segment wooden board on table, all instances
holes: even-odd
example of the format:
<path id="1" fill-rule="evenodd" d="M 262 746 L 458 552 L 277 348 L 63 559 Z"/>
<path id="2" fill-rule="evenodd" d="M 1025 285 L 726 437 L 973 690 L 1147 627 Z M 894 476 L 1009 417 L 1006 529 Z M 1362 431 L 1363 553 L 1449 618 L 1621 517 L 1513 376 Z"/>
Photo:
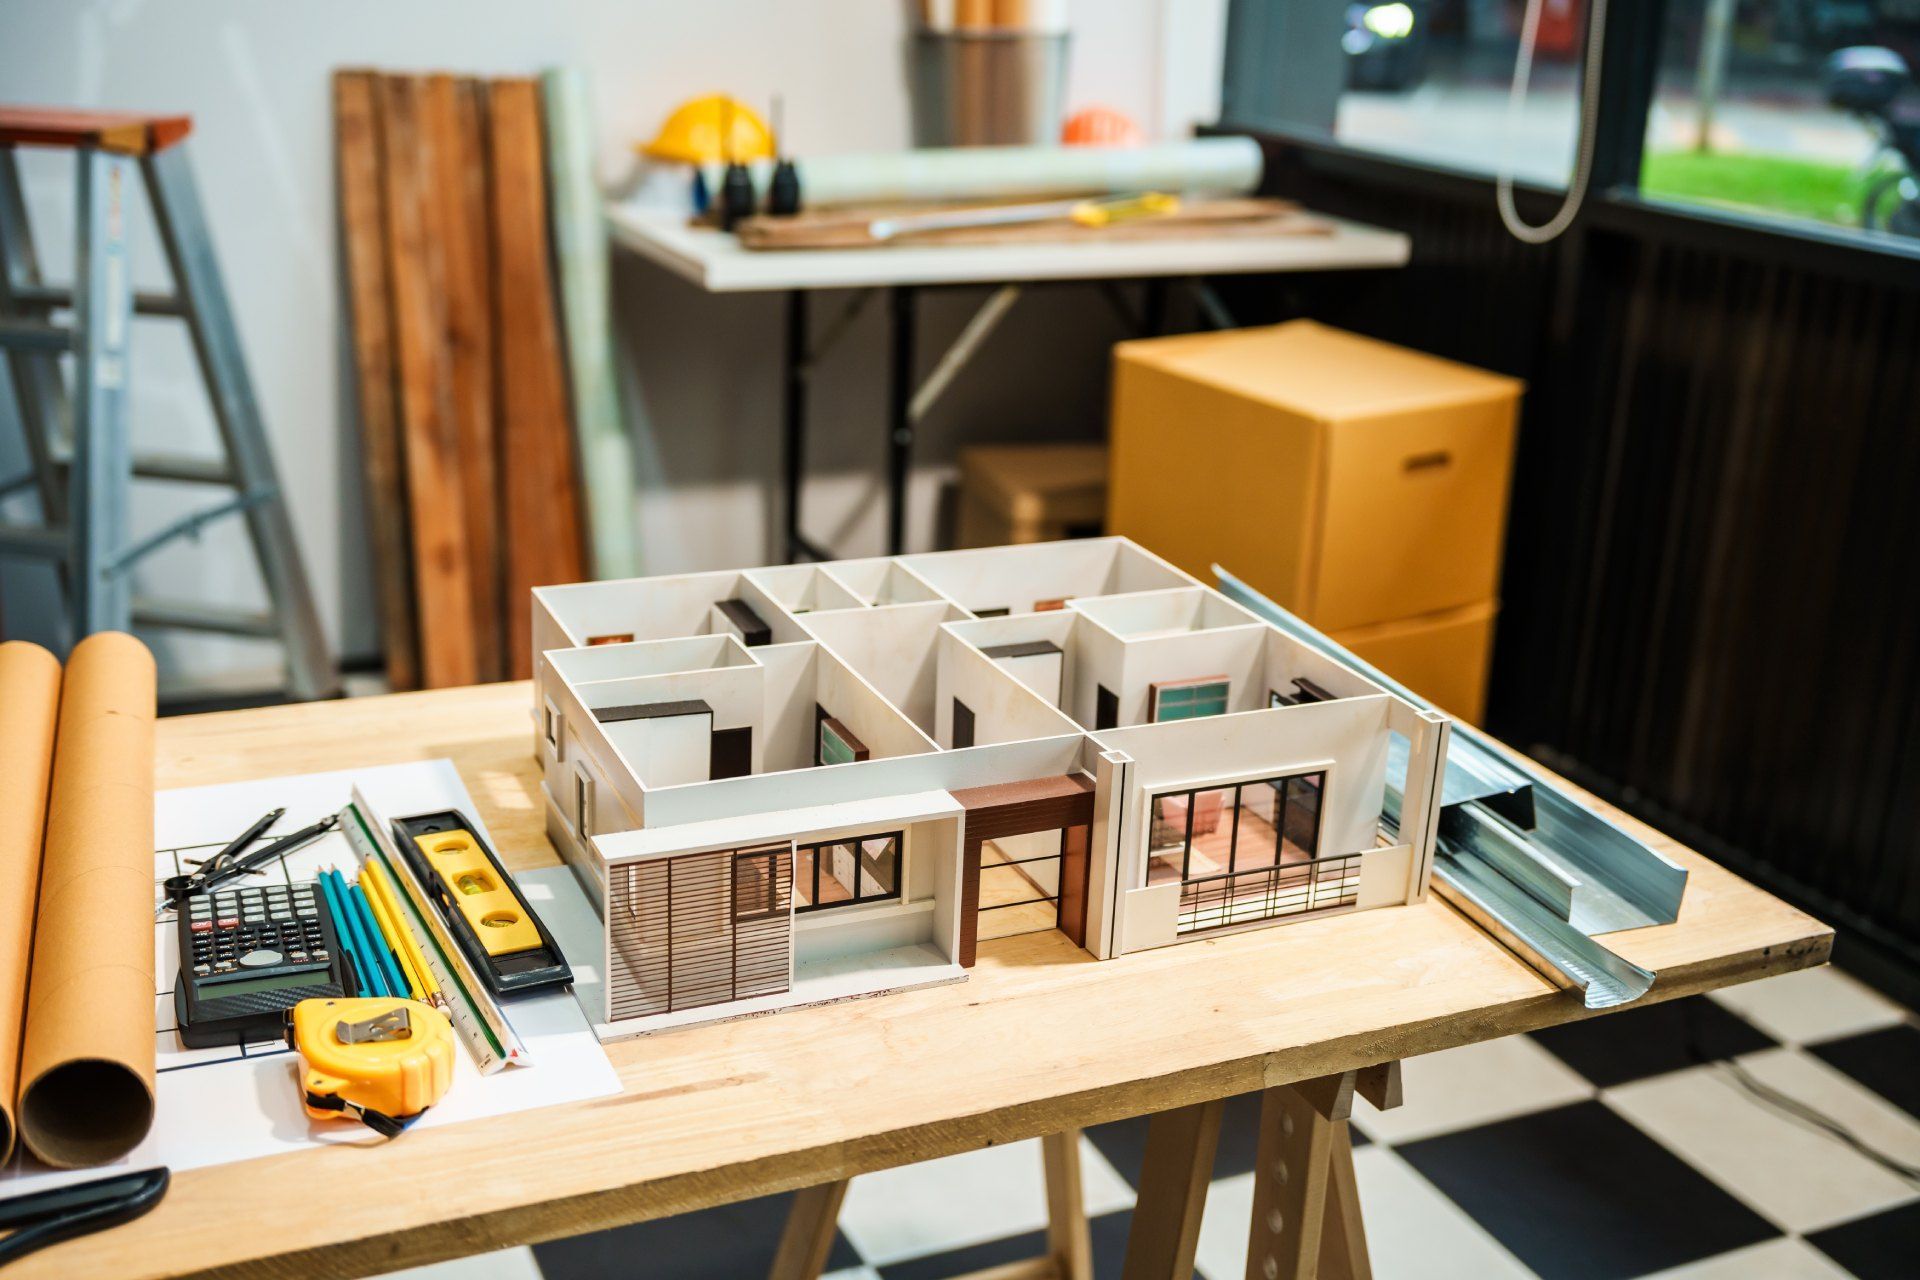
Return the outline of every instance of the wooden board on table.
<path id="1" fill-rule="evenodd" d="M 494 310 L 498 360 L 501 484 L 504 496 L 504 590 L 510 675 L 525 677 L 531 670 L 530 590 L 537 586 L 580 581 L 586 574 L 576 466 L 548 248 L 544 163 L 538 82 L 530 79 L 495 79 L 487 85 L 494 275 Z"/>
<path id="2" fill-rule="evenodd" d="M 493 383 L 493 326 L 482 91 L 477 81 L 436 73 L 424 83 L 422 126 L 432 177 L 427 215 L 441 288 L 442 349 L 457 456 L 477 682 L 504 678 L 503 619 L 499 565 L 499 516 Z"/>
<path id="3" fill-rule="evenodd" d="M 7 1280 L 99 1274 L 136 1280 L 197 1274 L 339 1276 L 384 1271 L 728 1203 L 911 1162 L 1269 1087 L 1593 1016 L 1433 896 L 1414 905 L 1312 919 L 1097 962 L 1055 932 L 985 942 L 969 982 L 686 1029 L 607 1046 L 625 1087 L 622 1095 L 410 1133 L 395 1143 L 353 1142 L 176 1174 L 166 1200 L 144 1218 L 19 1260 Z M 451 756 L 506 864 L 517 870 L 558 862 L 545 839 L 540 777 L 529 747 L 527 683 L 164 719 L 158 727 L 157 782 L 167 788 Z M 1677 923 L 1609 935 L 1609 945 L 1660 975 L 1647 1001 L 1671 999 L 1825 962 L 1833 937 L 1827 927 L 1645 826 L 1598 805 L 1690 872 Z M 812 1090 L 795 1082 L 843 1078 L 858 1064 L 859 1088 Z M 234 1222 L 272 1222 L 272 1231 L 234 1231 Z"/>
<path id="4" fill-rule="evenodd" d="M 993 206 L 964 205 L 868 207 L 805 212 L 788 217 L 757 216 L 742 221 L 735 229 L 742 247 L 771 250 L 871 248 L 1054 243 L 1090 243 L 1230 236 L 1330 235 L 1334 224 L 1304 212 L 1292 201 L 1260 197 L 1184 201 L 1176 213 L 1118 221 L 1102 227 L 1083 226 L 1066 217 L 1037 222 L 914 232 L 879 241 L 872 236 L 869 225 L 878 218 Z"/>
<path id="5" fill-rule="evenodd" d="M 419 674 L 403 453 L 396 393 L 387 272 L 378 88 L 374 72 L 342 71 L 334 74 L 333 90 L 340 233 L 376 584 L 376 597 L 389 686 L 402 692 L 419 686 Z"/>
<path id="6" fill-rule="evenodd" d="M 463 444 L 452 404 L 451 374 L 445 344 L 446 300 L 434 208 L 436 175 L 426 120 L 426 85 L 422 76 L 380 76 L 382 162 L 386 176 L 386 241 L 393 342 L 397 363 L 399 416 L 404 445 L 422 680 L 429 687 L 471 684 L 480 677 L 460 458 Z"/>

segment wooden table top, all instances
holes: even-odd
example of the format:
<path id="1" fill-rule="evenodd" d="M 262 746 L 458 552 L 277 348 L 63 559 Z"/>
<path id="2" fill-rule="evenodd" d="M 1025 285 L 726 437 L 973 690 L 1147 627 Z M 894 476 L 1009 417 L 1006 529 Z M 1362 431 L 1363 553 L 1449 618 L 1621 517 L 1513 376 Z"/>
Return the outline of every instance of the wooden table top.
<path id="1" fill-rule="evenodd" d="M 1588 1016 L 1576 996 L 1556 990 L 1438 899 L 1421 903 L 1204 940 L 1098 962 L 1054 932 L 985 943 L 969 982 L 643 1037 L 607 1047 L 625 1088 L 621 1095 L 410 1133 L 396 1142 L 335 1145 L 178 1174 L 165 1201 L 143 1220 L 27 1257 L 9 1276 L 354 1276 L 586 1232 L 1497 1037 Z M 530 686 L 521 683 L 162 720 L 157 785 L 168 788 L 444 757 L 454 760 L 504 858 L 516 868 L 551 864 L 532 746 Z M 1660 975 L 1648 1000 L 1671 998 L 1825 962 L 1833 937 L 1826 926 L 1665 838 L 1654 840 L 1692 872 L 1678 923 L 1609 936 L 1609 945 Z"/>

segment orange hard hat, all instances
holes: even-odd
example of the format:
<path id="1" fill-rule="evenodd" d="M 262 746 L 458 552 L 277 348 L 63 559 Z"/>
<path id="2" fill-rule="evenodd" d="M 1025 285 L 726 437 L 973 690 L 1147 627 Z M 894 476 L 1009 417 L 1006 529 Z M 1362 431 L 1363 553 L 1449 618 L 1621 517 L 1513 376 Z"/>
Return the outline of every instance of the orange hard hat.
<path id="1" fill-rule="evenodd" d="M 1143 145 L 1144 136 L 1139 126 L 1126 114 L 1112 107 L 1093 105 L 1075 112 L 1063 123 L 1061 142 L 1069 146 L 1130 147 Z"/>

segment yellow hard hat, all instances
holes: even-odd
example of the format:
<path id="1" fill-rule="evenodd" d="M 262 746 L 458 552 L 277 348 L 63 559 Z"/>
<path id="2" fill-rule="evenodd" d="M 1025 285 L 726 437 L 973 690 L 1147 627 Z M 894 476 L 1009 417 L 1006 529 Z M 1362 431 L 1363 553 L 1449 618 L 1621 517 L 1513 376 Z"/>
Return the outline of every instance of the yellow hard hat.
<path id="1" fill-rule="evenodd" d="M 764 120 L 748 106 L 722 93 L 694 98 L 682 104 L 668 117 L 654 139 L 640 148 L 642 154 L 652 159 L 691 164 L 735 160 L 746 162 L 775 157 L 774 137 Z M 725 134 L 731 129 L 730 149 Z"/>

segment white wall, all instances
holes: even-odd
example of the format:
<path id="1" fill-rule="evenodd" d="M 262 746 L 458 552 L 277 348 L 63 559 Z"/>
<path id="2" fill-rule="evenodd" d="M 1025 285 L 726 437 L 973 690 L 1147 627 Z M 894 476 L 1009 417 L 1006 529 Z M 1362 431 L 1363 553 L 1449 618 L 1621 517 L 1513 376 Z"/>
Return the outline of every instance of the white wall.
<path id="1" fill-rule="evenodd" d="M 1272 629 L 1260 624 L 1246 627 L 1137 639 L 1124 645 L 1124 676 L 1118 690 L 1121 726 L 1147 723 L 1150 716 L 1150 685 L 1223 674 L 1229 682 L 1228 712 L 1259 710 L 1266 706 L 1266 688 L 1262 676 L 1265 666 L 1266 638 Z"/>
<path id="2" fill-rule="evenodd" d="M 1025 741 L 1058 734 L 1079 733 L 1079 727 L 1048 700 L 1028 688 L 971 645 L 946 631 L 940 637 L 938 698 L 935 707 L 936 725 L 935 740 L 946 748 L 953 742 L 953 702 L 957 699 L 968 707 L 975 717 L 975 746 Z"/>
<path id="3" fill-rule="evenodd" d="M 725 87 L 756 103 L 783 93 L 789 139 L 801 154 L 900 147 L 908 134 L 901 52 L 905 6 L 889 0 L 719 0 L 697 5 L 621 0 L 330 0 L 327 4 L 215 0 L 6 0 L 0 52 L 0 94 L 6 101 L 184 111 L 196 116 L 193 155 L 251 368 L 326 627 L 349 655 L 370 655 L 377 643 L 356 430 L 339 388 L 347 352 L 338 303 L 328 73 L 349 65 L 520 74 L 563 62 L 583 66 L 593 82 L 603 174 L 612 180 L 677 101 Z M 618 344 L 639 473 L 636 507 L 644 572 L 653 574 L 754 564 L 774 558 L 772 504 L 778 481 L 780 299 L 768 296 L 712 297 L 624 254 L 613 267 Z M 1091 289 L 1066 289 L 1024 300 L 921 427 L 909 537 L 915 547 L 932 546 L 935 500 L 960 440 L 1099 437 L 1103 426 L 1108 344 L 1124 334 Z M 851 555 L 882 549 L 883 311 L 871 306 L 814 378 L 808 532 Z M 1108 102 L 1147 124 L 1183 117 L 1218 54 L 1205 36 L 1219 16 L 1182 0 L 1075 0 L 1069 102 Z M 213 435 L 186 342 L 162 322 L 141 321 L 134 332 L 132 405 L 135 441 L 174 451 L 210 446 Z M 259 602 L 237 522 L 143 564 L 138 588 L 159 595 L 206 593 L 237 606 Z M 28 198 L 50 267 L 60 273 L 69 259 L 71 181 L 57 157 L 33 155 L 26 171 Z M 159 651 L 165 669 L 268 668 L 277 651 L 258 642 L 169 638 Z M 54 637 L 45 571 L 0 563 L 9 633 Z M 922 369 L 985 295 L 945 291 L 922 299 Z M 185 486 L 141 485 L 134 529 L 147 532 L 205 497 Z M 133 228 L 136 284 L 164 284 L 150 227 L 140 217 Z M 0 411 L 0 475 L 19 464 L 9 399 Z M 1200 50 L 1167 71 L 1167 31 Z M 843 298 L 816 299 L 820 326 Z"/>
<path id="4" fill-rule="evenodd" d="M 760 743 L 762 770 L 769 773 L 805 768 L 811 764 L 816 684 L 815 668 L 821 651 L 817 643 L 807 642 L 759 647 L 755 652 L 764 672 L 765 730 Z"/>
<path id="5" fill-rule="evenodd" d="M 816 665 L 816 702 L 860 739 L 874 760 L 935 751 L 933 740 L 891 705 L 877 691 L 830 651 L 822 650 Z"/>
<path id="6" fill-rule="evenodd" d="M 966 616 L 944 600 L 806 615 L 803 624 L 926 733 L 933 733 L 937 676 L 936 644 L 943 622 Z"/>
<path id="7" fill-rule="evenodd" d="M 1116 539 L 1088 539 L 1024 545 L 1012 551 L 993 548 L 962 550 L 910 557 L 907 568 L 967 609 L 1008 608 L 1015 614 L 1031 611 L 1037 601 L 1192 585 L 1189 577 L 1155 557 L 1144 555 Z"/>

